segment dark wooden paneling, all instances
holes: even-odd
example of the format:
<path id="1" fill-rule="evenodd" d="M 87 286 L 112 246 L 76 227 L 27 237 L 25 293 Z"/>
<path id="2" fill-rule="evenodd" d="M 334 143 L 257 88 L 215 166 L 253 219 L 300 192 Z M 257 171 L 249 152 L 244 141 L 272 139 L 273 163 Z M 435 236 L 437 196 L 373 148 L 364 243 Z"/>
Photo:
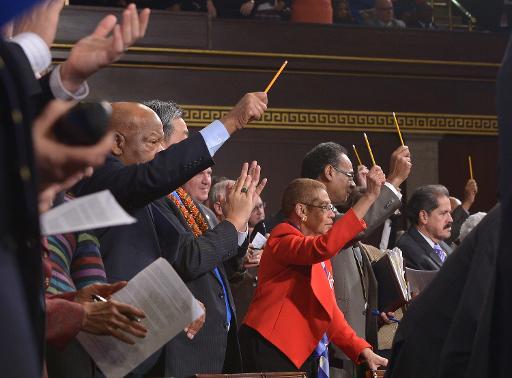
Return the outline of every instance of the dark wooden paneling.
<path id="1" fill-rule="evenodd" d="M 290 24 L 278 22 L 245 21 L 242 28 L 238 20 L 213 20 L 212 25 L 212 48 L 229 50 L 302 53 L 307 54 L 346 55 L 353 56 L 422 59 L 435 59 L 459 61 L 496 62 L 500 60 L 507 41 L 507 35 L 473 32 L 469 38 L 468 33 L 411 29 L 394 29 L 358 27 L 348 27 L 340 25 Z M 478 48 L 485 47 L 485 54 Z"/>
<path id="2" fill-rule="evenodd" d="M 160 46 L 171 47 L 182 47 L 204 49 L 208 48 L 208 18 L 206 14 L 196 13 L 188 13 L 176 14 L 169 12 L 152 10 L 146 37 L 138 43 L 138 46 L 149 46 L 156 47 Z M 102 8 L 79 6 L 70 6 L 65 8 L 62 14 L 57 33 L 56 40 L 60 43 L 73 42 L 92 32 L 95 28 L 98 22 L 107 14 L 115 14 L 118 20 L 122 20 L 121 8 Z"/>
<path id="3" fill-rule="evenodd" d="M 397 79 L 393 77 L 352 76 L 293 73 L 293 71 L 286 71 L 269 94 L 270 106 L 280 108 L 326 109 L 338 110 L 342 109 L 407 112 L 465 114 L 494 114 L 494 83 L 478 81 L 446 80 L 432 80 L 412 78 Z M 183 104 L 222 105 L 229 106 L 235 104 L 243 93 L 262 90 L 272 77 L 272 72 L 248 72 L 244 70 L 214 70 L 207 66 L 202 69 L 178 68 L 157 69 L 151 68 L 114 67 L 103 70 L 90 81 L 94 90 L 91 96 L 111 100 L 143 100 L 149 97 L 171 99 Z"/>
<path id="4" fill-rule="evenodd" d="M 270 106 L 274 108 L 414 112 L 418 113 L 495 115 L 494 97 L 495 77 L 508 37 L 502 34 L 407 30 L 391 30 L 351 27 L 229 20 L 211 20 L 206 15 L 153 11 L 147 37 L 120 59 L 117 65 L 101 71 L 90 80 L 91 98 L 139 101 L 151 98 L 170 99 L 186 105 L 234 105 L 244 92 L 262 90 L 285 58 L 289 60 L 288 68 L 270 93 Z M 361 133 L 290 130 L 266 130 L 248 129 L 236 135 L 217 155 L 216 173 L 236 177 L 242 160 L 259 159 L 270 180 L 265 196 L 270 205 L 270 213 L 278 208 L 282 190 L 287 183 L 298 175 L 302 156 L 317 143 L 333 140 L 349 146 L 354 143 L 362 146 Z M 446 136 L 441 138 L 439 151 L 439 179 L 459 198 L 467 178 L 466 160 L 469 153 L 474 156 L 475 174 L 481 188 L 474 210 L 488 210 L 495 201 L 497 145 L 497 137 Z M 53 55 L 57 60 L 66 58 L 70 43 L 90 33 L 101 18 L 111 10 L 102 8 L 65 7 Z M 387 167 L 389 156 L 397 143 L 395 134 L 374 133 L 369 135 L 379 163 Z"/>
<path id="5" fill-rule="evenodd" d="M 213 170 L 213 175 L 223 175 L 235 178 L 239 175 L 242 162 L 247 161 L 257 160 L 262 167 L 262 174 L 269 179 L 263 197 L 268 204 L 267 212 L 274 213 L 280 208 L 281 196 L 285 186 L 293 179 L 299 177 L 301 164 L 304 155 L 318 143 L 332 141 L 342 144 L 348 149 L 349 155 L 354 164 L 358 165 L 351 148 L 352 144 L 356 145 L 363 161 L 370 166 L 370 159 L 364 145 L 364 141 L 361 133 L 318 132 L 299 130 L 294 131 L 274 130 L 263 130 L 247 129 L 236 134 L 215 156 L 216 165 Z M 377 163 L 387 172 L 389 165 L 389 158 L 393 149 L 398 146 L 395 135 L 369 133 L 368 137 L 370 138 Z"/>

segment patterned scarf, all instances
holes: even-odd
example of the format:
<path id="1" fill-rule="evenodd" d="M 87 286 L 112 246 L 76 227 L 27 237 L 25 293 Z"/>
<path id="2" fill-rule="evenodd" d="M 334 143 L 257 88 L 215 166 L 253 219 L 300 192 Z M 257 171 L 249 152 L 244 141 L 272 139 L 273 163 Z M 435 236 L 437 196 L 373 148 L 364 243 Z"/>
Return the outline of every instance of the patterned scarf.
<path id="1" fill-rule="evenodd" d="M 181 187 L 174 192 L 178 195 L 179 199 L 177 198 L 171 193 L 167 196 L 178 208 L 188 225 L 190 229 L 193 233 L 196 238 L 200 236 L 208 230 L 208 224 L 204 217 L 197 207 L 188 193 Z"/>

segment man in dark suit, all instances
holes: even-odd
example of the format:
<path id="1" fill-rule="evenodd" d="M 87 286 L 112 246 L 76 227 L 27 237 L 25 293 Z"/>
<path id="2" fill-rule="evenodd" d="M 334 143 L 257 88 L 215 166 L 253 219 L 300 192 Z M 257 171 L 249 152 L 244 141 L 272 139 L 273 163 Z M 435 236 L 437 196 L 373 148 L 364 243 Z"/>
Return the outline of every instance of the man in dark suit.
<path id="1" fill-rule="evenodd" d="M 448 255 L 452 252 L 452 248 L 443 241 L 450 237 L 452 221 L 450 201 L 448 189 L 441 185 L 428 185 L 417 188 L 413 193 L 407 204 L 406 214 L 411 224 L 407 231 L 397 242 L 397 246 L 402 250 L 405 264 L 408 267 L 419 270 L 438 270 L 443 264 Z"/>
<path id="2" fill-rule="evenodd" d="M 377 283 L 368 256 L 363 252 L 358 243 L 354 243 L 331 259 L 334 278 L 334 289 L 338 305 L 342 310 L 347 320 L 358 336 L 364 338 L 376 348 L 377 344 L 377 321 L 368 309 L 377 309 Z M 331 142 L 316 145 L 311 151 L 307 153 L 302 163 L 301 177 L 312 178 L 324 183 L 332 203 L 336 206 L 345 205 L 350 194 L 355 188 L 353 167 L 345 149 L 338 144 Z M 364 217 L 368 228 L 358 236 L 357 241 L 368 236 L 401 206 L 401 195 L 398 188 L 408 176 L 411 168 L 410 154 L 407 147 L 400 147 L 392 154 L 389 174 L 386 183 L 382 187 L 379 197 Z M 355 366 L 347 356 L 338 348 L 334 347 L 331 354 L 330 362 L 332 376 L 341 377 L 353 377 Z M 338 219 L 343 214 L 337 213 Z"/>
<path id="3" fill-rule="evenodd" d="M 241 211 L 232 212 L 233 199 L 228 195 L 226 210 L 227 217 L 212 229 L 198 202 L 188 199 L 188 190 L 196 194 L 201 193 L 200 186 L 202 180 L 194 178 L 177 191 L 155 203 L 159 210 L 154 211 L 156 228 L 162 251 L 183 279 L 196 298 L 206 306 L 207 312 L 205 325 L 191 341 L 184 334 L 180 334 L 168 343 L 165 348 L 165 375 L 180 377 L 190 376 L 197 373 L 232 373 L 242 371 L 242 366 L 237 331 L 237 322 L 234 302 L 228 281 L 228 276 L 225 265 L 238 265 L 247 251 L 247 222 L 252 208 L 248 207 L 240 221 L 234 221 L 233 217 Z M 207 199 L 207 191 L 203 196 L 195 199 Z M 191 220 L 188 214 L 195 214 Z M 203 176 L 204 172 L 196 176 Z"/>
<path id="4" fill-rule="evenodd" d="M 211 184 L 211 168 L 207 168 L 187 181 L 181 188 L 153 203 L 153 212 L 155 225 L 162 253 L 170 261 L 196 298 L 206 306 L 207 314 L 205 324 L 198 334 L 191 340 L 188 334 L 183 333 L 171 340 L 165 347 L 165 375 L 180 377 L 189 376 L 199 373 L 241 372 L 242 368 L 237 335 L 237 325 L 233 298 L 227 282 L 227 274 L 224 264 L 229 268 L 238 265 L 246 250 L 246 221 L 234 227 L 233 218 L 234 213 L 230 207 L 226 208 L 229 217 L 219 222 L 213 213 L 201 203 L 207 200 Z M 186 138 L 188 133 L 179 108 L 176 104 L 154 100 L 147 103 L 158 115 L 164 126 L 164 143 L 166 148 Z"/>
<path id="5" fill-rule="evenodd" d="M 492 311 L 492 302 L 490 294 L 493 289 L 493 280 L 488 278 L 493 276 L 496 269 L 501 218 L 501 210 L 498 204 L 489 213 L 461 243 L 442 267 L 436 277 L 422 293 L 409 304 L 408 310 L 400 324 L 394 338 L 392 354 L 385 377 L 414 377 L 423 378 L 440 377 L 444 378 L 461 377 L 495 377 L 486 366 L 478 366 L 481 357 L 479 347 L 487 352 L 487 348 L 492 347 L 492 354 L 500 348 L 484 342 L 479 346 L 479 335 L 483 329 L 489 342 L 489 331 L 482 322 Z"/>
<path id="6" fill-rule="evenodd" d="M 0 39 L 0 88 L 1 116 L 0 145 L 1 151 L 0 164 L 2 175 L 0 182 L 0 194 L 5 200 L 0 216 L 0 288 L 4 306 L 0 320 L 3 325 L 0 363 L 4 368 L 4 375 L 16 377 L 35 377 L 43 375 L 43 360 L 45 332 L 45 317 L 38 206 L 38 194 L 55 192 L 63 180 L 80 173 L 87 167 L 102 163 L 108 150 L 109 141 L 106 137 L 96 146 L 79 148 L 62 145 L 55 140 L 52 128 L 57 118 L 69 110 L 70 105 L 55 102 L 44 108 L 49 101 L 55 98 L 66 100 L 84 98 L 88 92 L 85 79 L 101 68 L 119 58 L 122 52 L 144 34 L 150 11 L 145 11 L 139 26 L 122 35 L 118 33 L 112 38 L 106 37 L 116 25 L 115 17 L 107 16 L 100 24 L 101 32 L 97 31 L 77 44 L 63 66 L 67 67 L 62 71 L 58 68 L 36 81 L 36 76 L 46 70 L 51 60 L 49 48 L 53 42 L 60 13 L 65 1 L 53 0 L 34 8 L 20 22 L 16 22 L 14 30 L 18 34 L 9 42 Z M 13 3 L 18 10 L 29 7 L 34 1 L 22 1 Z M 133 19 L 138 17 L 136 9 L 131 7 L 127 14 L 131 27 Z M 8 9 L 2 8 L 2 22 L 10 18 Z"/>
<path id="7" fill-rule="evenodd" d="M 260 118 L 266 108 L 267 97 L 263 92 L 245 95 L 236 106 L 220 121 L 215 121 L 205 129 L 189 138 L 162 151 L 161 143 L 164 137 L 162 125 L 157 115 L 144 105 L 133 103 L 119 103 L 113 104 L 112 126 L 115 136 L 112 153 L 104 166 L 96 170 L 92 177 L 80 183 L 74 190 L 79 196 L 109 188 L 121 205 L 137 219 L 137 223 L 125 226 L 104 229 L 97 232 L 100 242 L 107 277 L 109 281 L 128 280 L 159 257 L 165 256 L 155 229 L 155 213 L 151 203 L 170 193 L 199 172 L 213 165 L 212 155 L 232 133 L 243 127 L 253 119 Z M 136 373 L 145 373 L 153 366 L 159 355 L 155 355 L 138 369 Z M 167 242 L 176 248 L 179 238 L 173 238 Z M 164 250 L 174 250 L 169 246 Z"/>

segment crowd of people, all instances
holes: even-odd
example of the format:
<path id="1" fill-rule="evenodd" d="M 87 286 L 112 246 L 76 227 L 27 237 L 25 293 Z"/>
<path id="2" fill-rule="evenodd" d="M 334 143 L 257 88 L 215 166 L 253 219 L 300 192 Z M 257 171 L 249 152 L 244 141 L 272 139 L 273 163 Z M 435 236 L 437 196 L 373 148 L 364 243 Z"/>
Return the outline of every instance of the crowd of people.
<path id="1" fill-rule="evenodd" d="M 339 24 L 362 25 L 373 27 L 408 28 L 438 29 L 432 18 L 432 7 L 428 1 L 392 0 L 275 0 L 160 0 L 158 1 L 135 1 L 140 6 L 145 6 L 155 9 L 162 9 L 174 11 L 191 11 L 207 13 L 212 17 L 246 19 L 279 20 L 297 22 L 306 22 L 330 24 L 334 23 Z M 70 4 L 104 6 L 127 6 L 126 0 L 71 0 Z"/>
<path id="2" fill-rule="evenodd" d="M 416 375 L 418 365 L 425 369 L 419 376 L 449 376 L 469 359 L 476 324 L 444 320 L 471 314 L 477 319 L 491 286 L 476 291 L 464 286 L 468 275 L 492 274 L 498 249 L 500 204 L 486 214 L 469 215 L 478 191 L 476 180 L 467 181 L 462 201 L 452 197 L 443 185 L 427 185 L 416 188 L 402 210 L 410 223 L 403 231 L 393 225 L 403 201 L 400 188 L 414 167 L 408 146 L 400 146 L 391 154 L 388 174 L 379 167 L 354 166 L 345 147 L 330 141 L 315 146 L 302 158 L 301 177 L 290 182 L 282 194 L 281 210 L 272 217 L 265 213 L 264 190 L 268 184 L 257 161 L 242 163 L 239 177 L 212 176 L 213 156 L 234 134 L 265 113 L 268 100 L 266 92 L 246 93 L 225 116 L 190 135 L 180 107 L 175 102 L 151 99 L 143 103 L 113 102 L 109 132 L 93 145 L 77 145 L 60 142 L 56 133 L 57 120 L 88 95 L 87 78 L 115 61 L 146 32 L 151 10 L 138 11 L 134 4 L 127 5 L 120 22 L 111 14 L 102 19 L 93 33 L 77 42 L 64 63 L 50 69 L 50 51 L 64 0 L 47 0 L 27 10 L 17 3 L 4 12 L 0 21 L 11 38 L 0 41 L 1 138 L 1 186 L 0 291 L 4 304 L 0 317 L 2 377 L 91 377 L 103 375 L 76 339 L 79 332 L 110 336 L 130 345 L 152 332 L 141 309 L 109 298 L 133 277 L 160 257 L 166 258 L 206 312 L 130 373 L 132 377 L 149 376 L 187 377 L 199 374 L 301 371 L 312 377 L 360 377 L 363 369 L 386 368 L 390 359 L 389 376 L 406 377 Z M 42 237 L 39 228 L 39 215 L 63 203 L 107 188 L 136 222 L 132 224 Z M 417 270 L 439 271 L 437 279 L 406 306 L 393 313 L 379 308 L 379 290 L 372 264 L 393 248 L 400 248 L 405 266 Z M 393 349 L 379 340 L 382 330 L 396 335 Z M 381 234 L 379 246 L 369 246 L 363 241 L 376 231 Z M 463 354 L 447 340 L 465 339 Z M 491 250 L 493 258 L 482 263 L 482 245 Z M 433 306 L 443 292 L 448 293 L 446 306 Z M 426 332 L 431 321 L 442 323 L 435 332 Z M 435 345 L 434 352 L 425 355 L 427 345 Z M 478 304 L 468 309 L 465 297 Z M 263 244 L 252 244 L 257 237 L 266 239 Z M 94 296 L 105 297 L 107 301 L 93 301 Z"/>
<path id="3" fill-rule="evenodd" d="M 186 11 L 206 13 L 212 17 L 226 18 L 272 20 L 332 24 L 358 25 L 372 27 L 436 29 L 446 27 L 437 25 L 434 21 L 434 6 L 438 8 L 442 19 L 448 17 L 449 2 L 433 3 L 427 0 L 138 0 L 134 2 L 140 7 L 149 7 L 155 9 L 170 10 L 175 12 Z M 451 5 L 453 15 L 461 19 L 462 24 L 468 25 L 476 19 L 476 28 L 480 30 L 493 31 L 498 31 L 504 28 L 510 29 L 512 22 L 512 7 L 507 0 L 494 0 L 490 3 L 484 5 L 478 0 L 467 0 L 456 3 L 462 5 L 465 11 L 459 10 L 457 6 Z M 124 7 L 129 3 L 125 0 L 70 0 L 70 4 L 101 6 Z M 474 20 L 469 20 L 466 11 L 469 11 Z"/>

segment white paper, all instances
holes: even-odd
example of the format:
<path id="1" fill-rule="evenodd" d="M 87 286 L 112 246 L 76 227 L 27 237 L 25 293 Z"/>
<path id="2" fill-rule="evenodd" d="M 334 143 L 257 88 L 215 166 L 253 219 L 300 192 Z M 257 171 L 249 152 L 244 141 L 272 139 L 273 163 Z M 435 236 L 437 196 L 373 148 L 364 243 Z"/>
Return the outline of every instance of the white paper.
<path id="1" fill-rule="evenodd" d="M 105 190 L 93 194 L 77 198 L 65 203 L 50 210 L 40 216 L 41 233 L 46 236 L 51 235 L 88 230 L 99 228 L 135 223 L 136 219 L 130 216 L 117 202 L 109 190 Z"/>
<path id="2" fill-rule="evenodd" d="M 257 232 L 256 236 L 254 238 L 251 243 L 254 249 L 262 249 L 267 241 L 267 239 L 261 233 Z"/>
<path id="3" fill-rule="evenodd" d="M 159 258 L 129 281 L 128 285 L 112 296 L 115 300 L 133 305 L 144 311 L 147 317 L 140 322 L 148 329 L 146 337 L 142 339 L 130 337 L 136 341 L 136 345 L 128 345 L 111 336 L 98 336 L 82 332 L 76 337 L 107 378 L 123 377 L 131 371 L 175 336 L 194 320 L 203 315 L 204 311 L 192 294 L 172 267 L 165 259 Z"/>
<path id="4" fill-rule="evenodd" d="M 402 252 L 397 246 L 391 250 L 386 250 L 386 252 L 389 256 L 392 263 L 395 274 L 397 276 L 400 287 L 403 293 L 406 300 L 410 300 L 410 294 L 407 286 L 407 282 L 405 277 L 405 273 L 404 269 Z"/>

